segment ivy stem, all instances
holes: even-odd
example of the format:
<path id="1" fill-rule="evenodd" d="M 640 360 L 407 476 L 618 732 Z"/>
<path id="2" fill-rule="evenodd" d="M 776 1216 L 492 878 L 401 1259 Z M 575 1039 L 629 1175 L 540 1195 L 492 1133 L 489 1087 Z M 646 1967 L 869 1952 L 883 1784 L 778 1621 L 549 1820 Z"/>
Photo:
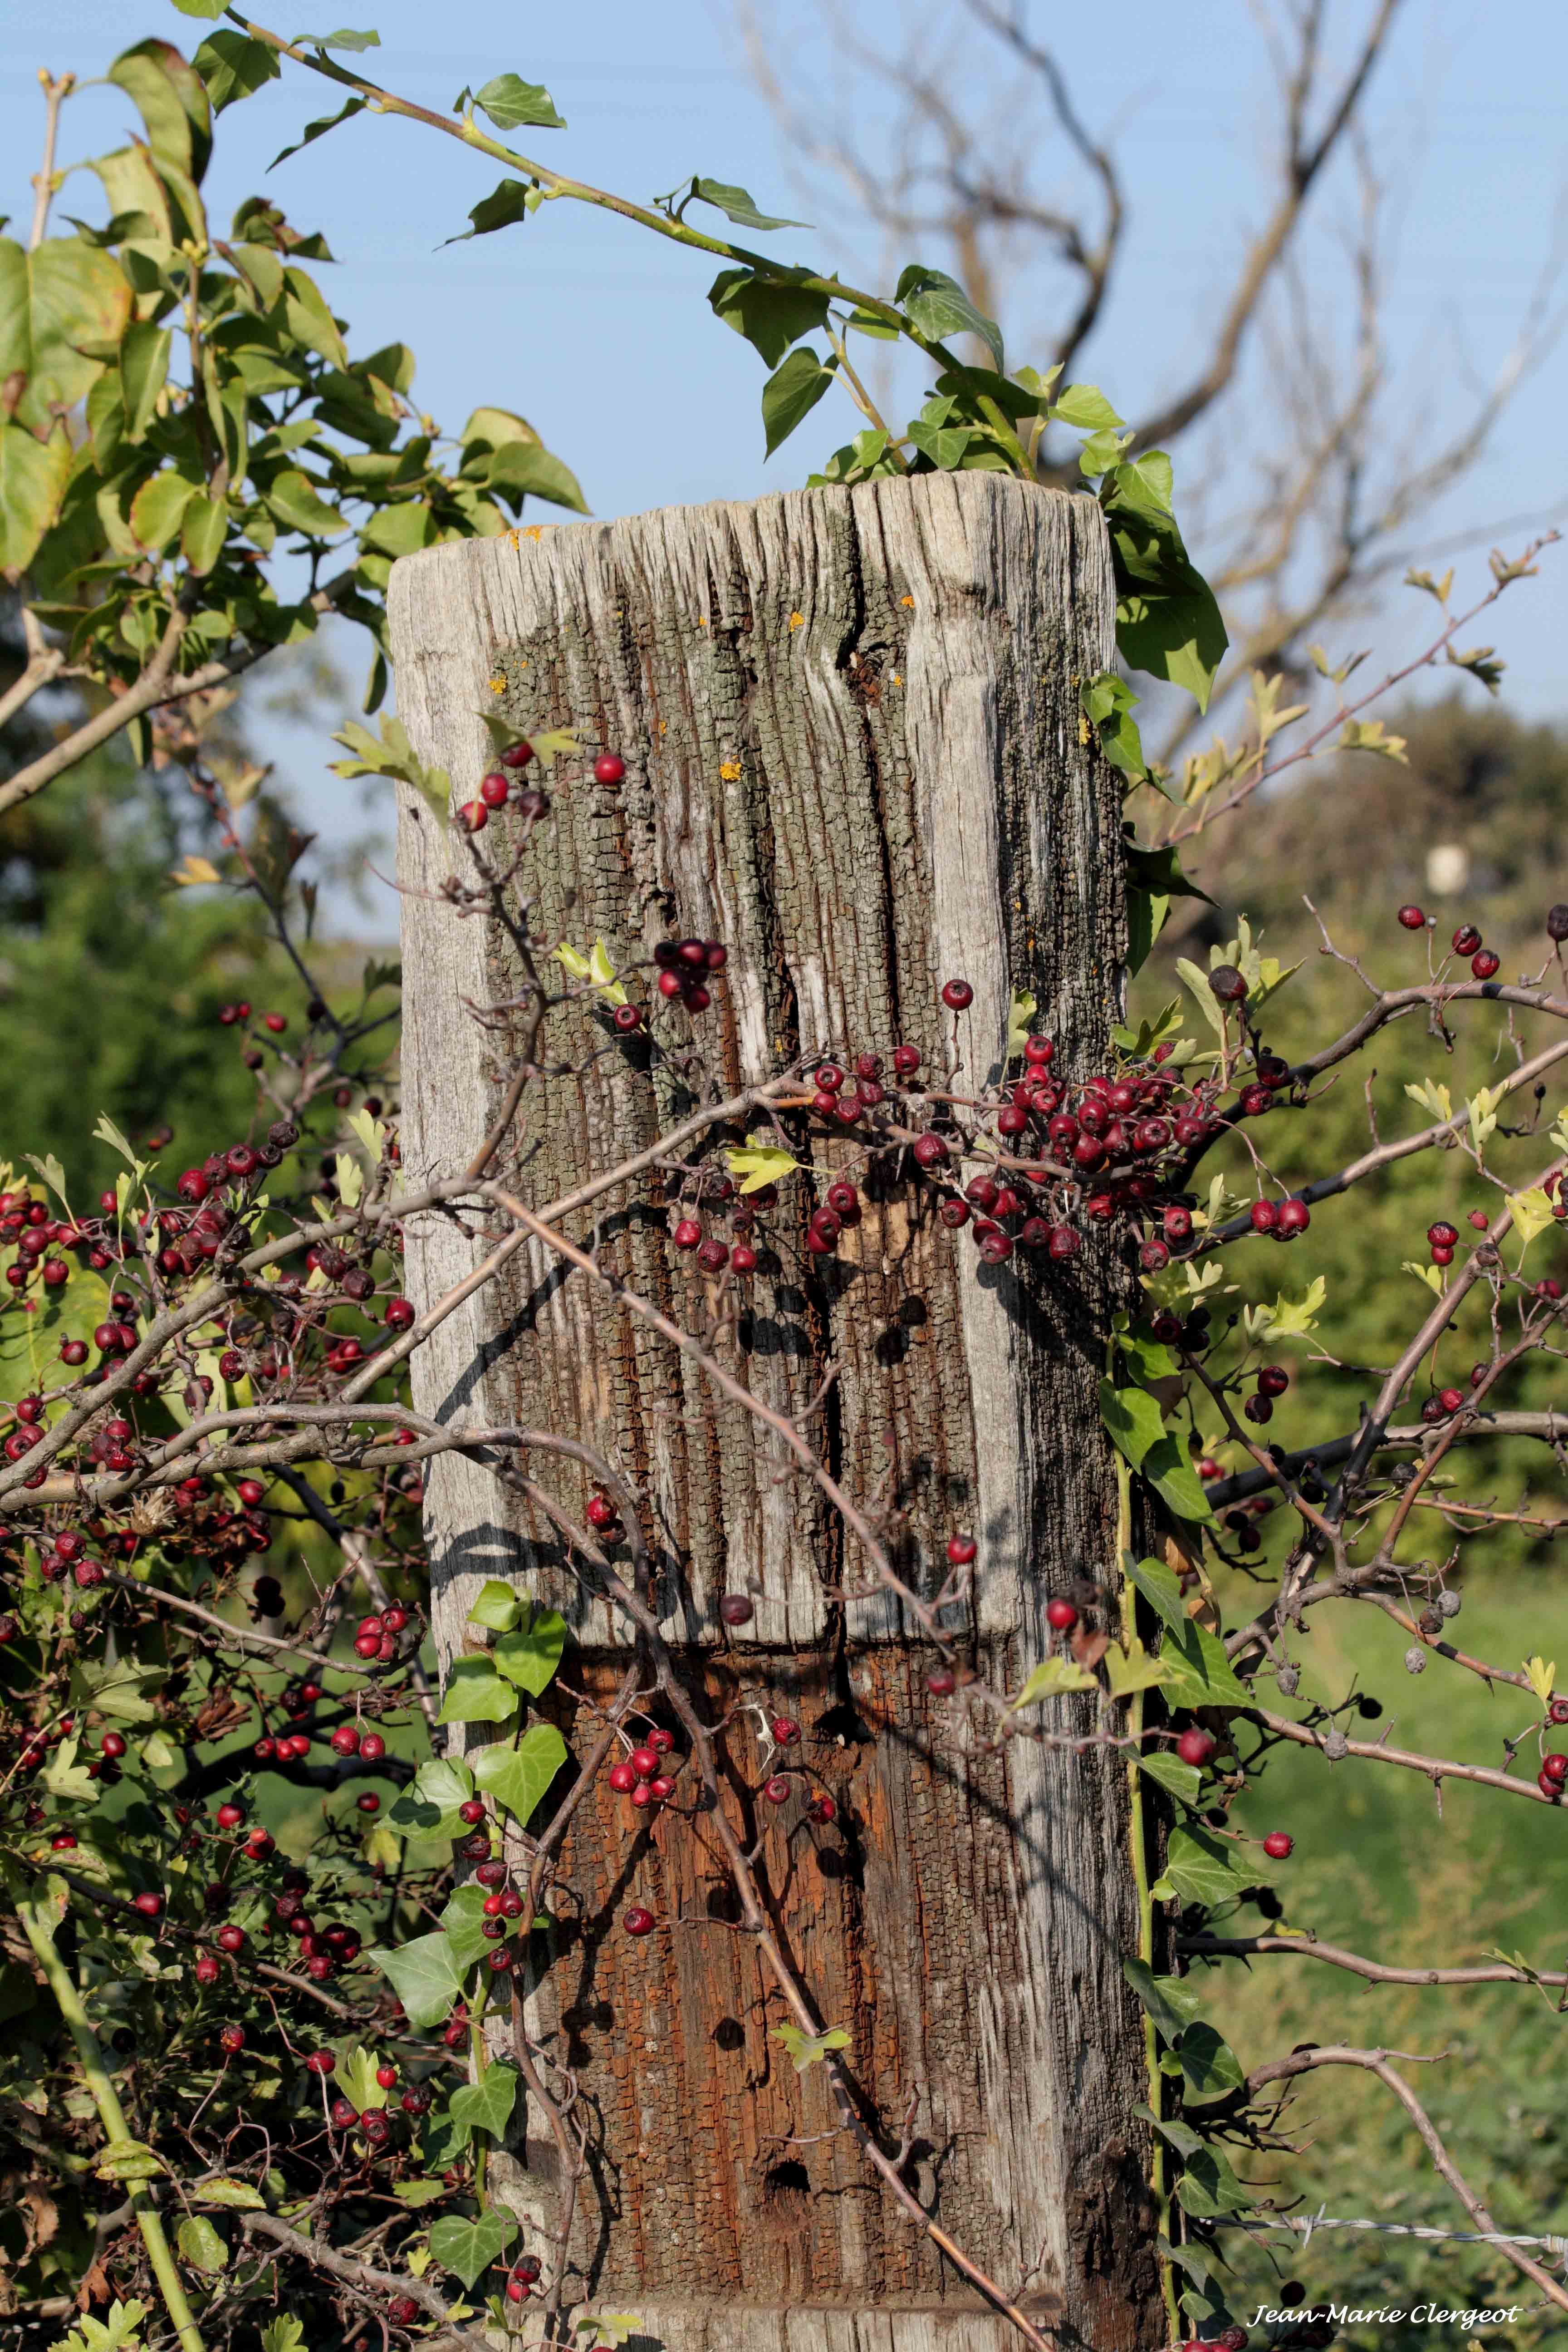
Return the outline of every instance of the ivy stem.
<path id="1" fill-rule="evenodd" d="M 1127 1773 L 1129 1787 L 1131 1857 L 1138 1903 L 1137 1958 L 1152 1969 L 1153 1963 L 1153 1915 L 1140 1761 L 1146 1692 L 1139 1688 L 1129 1699 Z M 1121 1631 L 1123 1648 L 1131 1654 L 1135 1633 L 1135 1587 L 1126 1570 L 1131 1556 L 1131 1470 L 1124 1457 L 1117 1451 L 1117 1558 L 1121 1579 Z M 1162 2116 L 1163 2078 L 1153 2020 L 1145 2011 L 1142 2022 L 1149 2109 L 1155 2119 Z M 1170 2200 L 1165 2177 L 1165 2148 L 1158 2128 L 1152 2133 L 1151 2187 L 1167 2242 L 1171 2242 Z M 1158 2254 L 1163 2302 L 1173 2341 L 1179 2342 L 1182 2335 L 1173 2267 L 1167 2253 Z"/>
<path id="2" fill-rule="evenodd" d="M 519 153 L 480 131 L 471 114 L 449 117 L 394 94 L 298 40 L 290 41 L 256 22 L 231 5 L 225 13 L 245 33 L 300 65 L 367 100 L 374 110 L 422 123 L 526 174 L 550 196 L 580 201 L 613 213 L 686 247 L 744 265 L 765 279 L 846 301 L 879 318 L 947 370 L 957 371 L 962 365 L 941 340 L 921 334 L 895 305 L 881 297 L 845 285 L 837 277 L 780 265 L 752 249 L 695 229 L 681 219 L 571 178 Z M 1032 480 L 1036 473 L 1006 411 L 989 393 L 979 393 L 976 404 L 1018 476 Z"/>
<path id="3" fill-rule="evenodd" d="M 55 1945 L 50 1897 L 17 1899 L 16 1913 L 73 2039 L 105 2135 L 110 2142 L 132 2140 L 133 2137 L 106 2068 L 101 2049 L 86 2011 L 76 1983 Z M 161 2218 L 144 2183 L 128 2183 L 129 2197 L 162 2296 L 184 2352 L 205 2352 L 204 2342 L 188 2303 Z"/>

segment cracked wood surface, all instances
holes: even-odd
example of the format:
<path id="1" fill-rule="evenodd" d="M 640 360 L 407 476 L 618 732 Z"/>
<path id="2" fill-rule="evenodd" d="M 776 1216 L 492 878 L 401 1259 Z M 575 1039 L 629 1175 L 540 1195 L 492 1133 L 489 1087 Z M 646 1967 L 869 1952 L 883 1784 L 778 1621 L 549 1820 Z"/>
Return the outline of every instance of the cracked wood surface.
<path id="1" fill-rule="evenodd" d="M 1124 922 L 1119 787 L 1080 728 L 1077 686 L 1112 659 L 1114 588 L 1095 503 L 974 472 L 793 494 L 433 549 L 396 565 L 388 599 L 399 708 L 416 750 L 469 799 L 489 758 L 482 710 L 619 751 L 627 774 L 613 790 L 564 764 L 521 877 L 542 940 L 605 944 L 620 971 L 671 932 L 722 939 L 730 961 L 694 1030 L 678 1014 L 655 1065 L 583 1007 L 552 1017 L 548 1055 L 582 1066 L 531 1089 L 514 1161 L 529 1197 L 544 1200 L 647 1142 L 701 1090 L 688 1037 L 726 1094 L 797 1053 L 879 1051 L 908 1041 L 958 1093 L 995 1076 L 1012 991 L 1032 993 L 1068 1068 L 1086 1067 L 1119 1013 Z M 665 1625 L 715 1710 L 750 1696 L 803 1717 L 802 1763 L 841 1806 L 831 1830 L 806 1822 L 799 1791 L 769 1820 L 764 1879 L 790 1950 L 894 2137 L 915 2091 L 921 2193 L 963 2246 L 1071 2346 L 1134 2352 L 1162 2337 L 1143 2176 L 1142 2033 L 1119 1964 L 1135 1940 L 1121 1766 L 1101 1750 L 1073 1759 L 1022 1741 L 976 1759 L 923 1688 L 928 1659 L 805 1481 L 745 1413 L 714 1404 L 699 1371 L 609 1297 L 531 1246 L 414 1359 L 416 1402 L 427 1413 L 563 1429 L 605 1450 L 647 1493 Z M 608 1791 L 579 1819 L 564 1863 L 579 1909 L 533 2011 L 579 2067 L 595 2112 L 594 2178 L 574 2244 L 599 2307 L 656 2308 L 668 2352 L 792 2352 L 796 2346 L 987 2352 L 1006 2336 L 871 2184 L 814 2081 L 784 2060 L 754 1956 L 709 1906 L 723 1896 L 701 1820 L 631 1821 Z M 1114 1563 L 1114 1477 L 1095 1402 L 1108 1298 L 1103 1266 L 985 1270 L 904 1183 L 868 1187 L 863 1220 L 825 1265 L 801 1247 L 812 1201 L 860 1151 L 850 1135 L 815 1145 L 813 1175 L 786 1186 L 726 1361 L 770 1406 L 797 1414 L 839 1369 L 813 1427 L 832 1470 L 861 1499 L 881 1492 L 903 1510 L 900 1573 L 934 1591 L 949 1532 L 973 1528 L 981 1578 L 966 1612 L 983 1669 L 1015 1681 L 1044 1650 L 1046 1599 Z M 515 999 L 521 975 L 504 933 L 426 897 L 461 859 L 415 794 L 399 789 L 405 999 L 403 1161 L 410 1181 L 465 1164 L 506 1081 L 511 1015 L 486 1030 L 461 1009 Z M 489 1470 L 451 1456 L 431 1466 L 426 1505 L 437 1640 L 450 1657 L 479 1581 L 500 1573 L 563 1609 L 580 1645 L 567 1679 L 590 1696 L 608 1694 L 622 1633 Z M 668 1208 L 647 1188 L 572 1228 L 636 1287 L 697 1328 L 702 1276 L 668 1244 Z M 421 1306 L 468 1271 L 484 1244 L 452 1217 L 410 1221 L 407 1286 Z M 550 2157 L 531 2126 L 519 2207 L 549 2213 Z M 727 1743 L 737 1819 L 758 1761 L 745 1717 Z M 721 1635 L 714 1602 L 731 1588 L 754 1595 L 744 1644 Z M 658 1937 L 633 1945 L 611 1922 L 634 1899 L 659 1915 Z M 531 1471 L 580 1517 L 582 1476 L 542 1459 Z M 937 990 L 961 972 L 975 1002 L 956 1022 Z"/>

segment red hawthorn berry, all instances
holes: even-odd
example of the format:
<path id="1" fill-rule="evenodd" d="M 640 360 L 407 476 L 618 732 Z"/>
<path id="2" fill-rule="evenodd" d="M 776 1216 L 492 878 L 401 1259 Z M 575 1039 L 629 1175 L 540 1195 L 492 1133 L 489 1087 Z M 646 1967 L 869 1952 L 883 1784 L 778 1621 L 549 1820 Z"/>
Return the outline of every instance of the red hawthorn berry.
<path id="1" fill-rule="evenodd" d="M 976 1559 L 978 1547 L 976 1540 L 968 1535 L 956 1535 L 947 1539 L 946 1555 L 950 1564 L 956 1566 L 969 1565 Z"/>
<path id="2" fill-rule="evenodd" d="M 1397 913 L 1397 919 L 1401 926 L 1409 930 L 1417 930 L 1426 928 L 1426 919 L 1424 910 L 1418 906 L 1412 903 L 1400 907 Z"/>
<path id="3" fill-rule="evenodd" d="M 832 1797 L 824 1792 L 816 1795 L 811 1800 L 806 1808 L 807 1814 L 812 1820 L 824 1824 L 829 1823 L 836 1819 L 837 1811 L 837 1803 Z"/>
<path id="4" fill-rule="evenodd" d="M 1481 933 L 1476 926 L 1470 923 L 1463 923 L 1456 929 L 1452 937 L 1452 947 L 1455 952 L 1462 956 L 1469 957 L 1481 948 L 1482 940 Z"/>
<path id="5" fill-rule="evenodd" d="M 154 1892 L 148 1891 L 136 1894 L 132 1898 L 133 1907 L 144 1917 L 150 1920 L 155 1920 L 161 1916 L 163 1908 L 163 1896 Z"/>
<path id="6" fill-rule="evenodd" d="M 1176 1742 L 1176 1753 L 1183 1762 L 1201 1768 L 1206 1766 L 1215 1752 L 1216 1743 L 1213 1736 L 1199 1727 L 1191 1727 L 1181 1734 Z"/>
<path id="7" fill-rule="evenodd" d="M 616 752 L 605 751 L 596 756 L 594 765 L 595 781 L 603 786 L 613 786 L 623 781 L 626 772 L 624 761 Z"/>
<path id="8" fill-rule="evenodd" d="M 500 753 L 500 764 L 503 769 L 515 770 L 525 766 L 533 756 L 531 744 L 524 739 Z"/>
<path id="9" fill-rule="evenodd" d="M 1560 1784 L 1568 1780 L 1568 1756 L 1555 1751 L 1543 1756 L 1541 1768 L 1542 1774 L 1546 1778 Z"/>
<path id="10" fill-rule="evenodd" d="M 965 979 L 954 978 L 945 982 L 941 991 L 942 1002 L 951 1010 L 961 1012 L 968 1008 L 973 998 L 973 988 Z"/>
<path id="11" fill-rule="evenodd" d="M 510 778 L 499 770 L 487 773 L 481 780 L 479 789 L 480 801 L 489 809 L 498 809 L 505 805 L 510 794 Z"/>
<path id="12" fill-rule="evenodd" d="M 1275 1203 L 1267 1200 L 1258 1200 L 1251 1204 L 1249 1214 L 1252 1229 L 1259 1234 L 1272 1234 L 1278 1226 L 1279 1212 Z"/>
<path id="13" fill-rule="evenodd" d="M 748 1594 L 738 1592 L 727 1592 L 720 1597 L 719 1613 L 722 1622 L 731 1627 L 738 1627 L 750 1622 L 754 1614 L 754 1603 Z"/>
<path id="14" fill-rule="evenodd" d="M 1291 1238 L 1309 1228 L 1311 1220 L 1307 1204 L 1299 1199 L 1290 1198 L 1279 1204 L 1276 1231 L 1280 1238 Z"/>
<path id="15" fill-rule="evenodd" d="M 785 1717 L 773 1717 L 771 1723 L 771 1734 L 776 1744 L 783 1745 L 792 1744 L 800 1738 L 800 1724 L 793 1718 Z"/>
<path id="16" fill-rule="evenodd" d="M 921 1058 L 919 1050 L 908 1045 L 900 1045 L 894 1048 L 892 1058 L 895 1074 L 901 1078 L 910 1078 L 920 1069 Z"/>
<path id="17" fill-rule="evenodd" d="M 926 1676 L 926 1687 L 932 1696 L 942 1697 L 952 1695 L 956 1686 L 956 1677 L 952 1670 L 946 1666 L 940 1666 L 931 1670 Z"/>
<path id="18" fill-rule="evenodd" d="M 1047 1622 L 1054 1631 L 1070 1632 L 1079 1622 L 1079 1612 L 1070 1601 L 1059 1597 L 1047 1601 Z"/>
<path id="19" fill-rule="evenodd" d="M 1484 982 L 1491 980 L 1500 969 L 1500 959 L 1493 951 L 1483 949 L 1471 959 L 1471 971 L 1477 980 Z"/>
<path id="20" fill-rule="evenodd" d="M 641 1906 L 631 1906 L 624 1915 L 623 1925 L 627 1934 L 637 1938 L 645 1937 L 654 1931 L 657 1923 L 653 1912 Z"/>
<path id="21" fill-rule="evenodd" d="M 1293 1839 L 1289 1834 L 1282 1832 L 1272 1832 L 1266 1835 L 1263 1841 L 1264 1851 L 1271 1859 L 1279 1861 L 1288 1859 L 1293 1849 Z"/>

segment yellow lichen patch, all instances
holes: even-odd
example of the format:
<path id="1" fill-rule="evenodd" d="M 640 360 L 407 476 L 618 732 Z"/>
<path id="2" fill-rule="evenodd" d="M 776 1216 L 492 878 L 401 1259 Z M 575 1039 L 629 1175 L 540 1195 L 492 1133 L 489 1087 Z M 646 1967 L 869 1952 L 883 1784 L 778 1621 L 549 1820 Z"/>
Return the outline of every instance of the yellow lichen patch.
<path id="1" fill-rule="evenodd" d="M 793 611 L 790 615 L 788 626 L 792 632 L 805 625 L 804 615 L 798 611 Z"/>
<path id="2" fill-rule="evenodd" d="M 523 528 L 521 535 L 529 538 L 537 543 L 542 540 L 543 526 L 534 525 Z"/>
<path id="3" fill-rule="evenodd" d="M 708 616 L 704 615 L 698 615 L 697 625 L 700 628 L 706 628 L 708 625 Z"/>
<path id="4" fill-rule="evenodd" d="M 894 672 L 889 675 L 891 685 L 898 686 L 903 683 L 900 673 Z"/>
<path id="5" fill-rule="evenodd" d="M 738 781 L 742 773 L 741 763 L 734 761 L 728 761 L 721 763 L 720 773 L 721 780 L 728 782 Z"/>
<path id="6" fill-rule="evenodd" d="M 504 677 L 498 675 L 490 677 L 489 681 L 489 690 L 493 693 L 504 692 L 507 682 Z"/>
<path id="7" fill-rule="evenodd" d="M 905 593 L 900 600 L 900 605 L 905 608 L 913 609 L 914 602 L 912 595 Z"/>

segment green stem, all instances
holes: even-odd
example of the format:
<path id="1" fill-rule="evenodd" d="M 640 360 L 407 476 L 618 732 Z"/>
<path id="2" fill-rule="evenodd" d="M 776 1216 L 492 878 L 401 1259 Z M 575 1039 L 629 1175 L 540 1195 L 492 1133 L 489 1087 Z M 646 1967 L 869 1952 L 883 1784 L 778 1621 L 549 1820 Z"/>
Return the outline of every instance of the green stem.
<path id="1" fill-rule="evenodd" d="M 487 1969 L 480 1974 L 476 1998 L 469 2013 L 469 2039 L 476 2082 L 482 2080 L 489 2063 L 484 2031 L 484 2021 L 493 1980 Z M 474 2140 L 474 2172 L 475 2192 L 481 2208 L 485 2207 L 488 2164 L 488 2148 L 482 2133 L 476 2133 Z"/>
<path id="2" fill-rule="evenodd" d="M 1131 1855 L 1138 1902 L 1138 1958 L 1150 1969 L 1153 1961 L 1153 1914 L 1140 1764 L 1145 1695 L 1141 1689 L 1130 1697 L 1128 1727 L 1132 1742 L 1128 1757 Z M 1124 1570 L 1131 1551 L 1131 1470 L 1119 1452 L 1116 1456 L 1118 1490 L 1117 1559 L 1121 1579 L 1121 1636 L 1124 1649 L 1131 1651 L 1135 1631 L 1135 1587 Z M 1165 2146 L 1162 2134 L 1153 2131 L 1151 2158 L 1151 2188 L 1167 2242 L 1172 2242 L 1171 2202 L 1166 2182 Z M 1149 2110 L 1156 2117 L 1162 2116 L 1164 2077 L 1160 2068 L 1158 2042 L 1152 2020 L 1145 2011 L 1142 2021 Z M 1182 2340 L 1173 2263 L 1163 2254 L 1159 2256 L 1163 2298 L 1173 2341 Z"/>
<path id="3" fill-rule="evenodd" d="M 16 1912 L 70 2032 L 105 2135 L 110 2142 L 134 2138 L 105 2066 L 101 2051 L 74 1979 L 55 1945 L 49 1897 L 16 1900 Z M 131 2183 L 128 2195 L 166 2308 L 184 2352 L 205 2352 L 203 2339 L 193 2315 L 160 2216 L 144 2183 Z"/>

